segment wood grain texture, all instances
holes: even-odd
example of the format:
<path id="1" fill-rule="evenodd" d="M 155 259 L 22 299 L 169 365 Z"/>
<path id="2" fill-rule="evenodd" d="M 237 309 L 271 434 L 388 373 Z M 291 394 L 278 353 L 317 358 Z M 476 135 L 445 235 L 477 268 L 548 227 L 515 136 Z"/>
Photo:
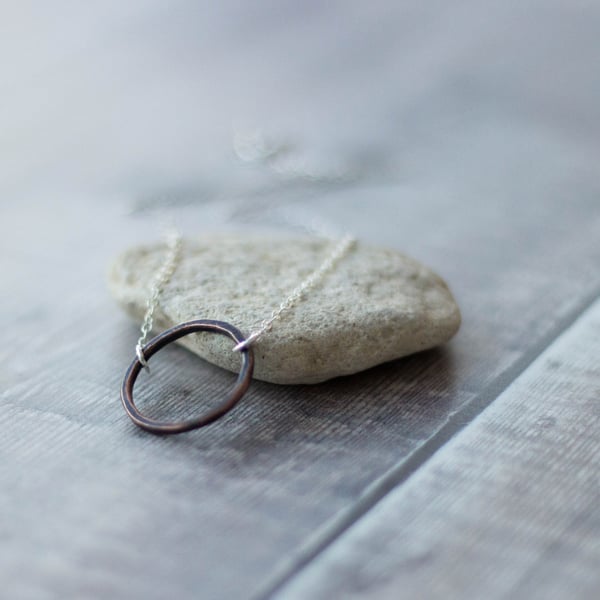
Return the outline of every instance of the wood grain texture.
<path id="1" fill-rule="evenodd" d="M 234 4 L 200 15 L 191 2 L 167 14 L 158 4 L 72 13 L 67 31 L 55 20 L 42 19 L 47 30 L 20 14 L 24 35 L 2 36 L 6 56 L 22 56 L 23 68 L 10 70 L 0 145 L 5 162 L 1 177 L 0 260 L 2 264 L 0 375 L 0 581 L 8 597 L 219 598 L 263 596 L 288 577 L 433 452 L 453 432 L 489 403 L 598 295 L 600 219 L 597 167 L 600 151 L 596 69 L 577 69 L 597 47 L 598 9 L 572 10 L 545 1 L 532 21 L 516 5 L 472 2 L 458 8 L 409 6 L 335 7 L 276 16 L 268 2 L 245 12 Z M 186 235 L 214 229 L 234 215 L 235 226 L 283 225 L 289 212 L 302 219 L 318 213 L 370 242 L 393 246 L 432 266 L 449 281 L 463 311 L 464 328 L 448 347 L 391 363 L 359 375 L 312 387 L 255 386 L 246 401 L 224 420 L 203 431 L 176 438 L 155 438 L 133 428 L 117 400 L 121 377 L 132 356 L 138 328 L 118 312 L 105 291 L 104 273 L 111 258 L 125 247 L 158 235 L 160 220 L 177 219 Z M 276 174 L 241 167 L 230 158 L 230 121 L 235 116 L 298 137 L 309 155 L 340 157 L 362 168 L 354 181 L 334 184 L 281 180 Z M 143 392 L 157 391 L 154 411 L 185 411 L 229 382 L 227 375 L 175 350 Z M 29 39 L 36 52 L 16 52 Z"/>
<path id="2" fill-rule="evenodd" d="M 497 400 L 406 482 L 387 497 L 278 594 L 277 598 L 344 598 L 367 597 L 386 599 L 416 598 L 491 598 L 532 599 L 597 598 L 600 587 L 600 424 L 600 302 L 595 304 L 515 381 Z"/>

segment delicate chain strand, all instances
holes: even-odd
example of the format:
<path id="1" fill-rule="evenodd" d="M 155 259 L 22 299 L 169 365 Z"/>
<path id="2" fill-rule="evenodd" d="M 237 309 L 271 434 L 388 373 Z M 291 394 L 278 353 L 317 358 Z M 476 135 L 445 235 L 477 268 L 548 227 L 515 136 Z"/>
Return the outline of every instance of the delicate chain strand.
<path id="1" fill-rule="evenodd" d="M 327 258 L 322 262 L 320 266 L 307 277 L 301 284 L 297 286 L 283 302 L 277 308 L 273 310 L 270 317 L 261 321 L 258 328 L 254 331 L 242 342 L 234 347 L 233 351 L 240 351 L 245 349 L 260 339 L 263 335 L 271 330 L 275 322 L 282 317 L 282 315 L 296 305 L 308 291 L 312 290 L 336 265 L 352 248 L 356 244 L 356 239 L 352 236 L 346 233 L 338 242 Z"/>
<path id="2" fill-rule="evenodd" d="M 261 321 L 253 332 L 242 342 L 234 347 L 233 351 L 242 351 L 256 342 L 273 328 L 274 323 L 293 307 L 329 273 L 336 266 L 339 261 L 347 255 L 356 243 L 356 238 L 346 233 L 335 245 L 327 258 L 281 302 L 277 308 L 272 311 L 271 316 Z M 151 285 L 150 294 L 147 301 L 147 308 L 141 328 L 141 335 L 136 346 L 136 354 L 143 367 L 150 370 L 143 354 L 143 346 L 153 326 L 153 316 L 161 293 L 172 277 L 176 269 L 181 257 L 182 238 L 180 232 L 174 231 L 167 236 L 167 254 Z"/>
<path id="3" fill-rule="evenodd" d="M 141 335 L 137 342 L 136 349 L 136 353 L 139 361 L 145 369 L 149 371 L 149 367 L 143 353 L 143 346 L 153 326 L 153 318 L 155 310 L 158 304 L 160 295 L 165 287 L 168 283 L 176 270 L 181 255 L 182 239 L 181 235 L 176 229 L 168 232 L 166 237 L 167 253 L 163 262 L 160 268 L 153 279 L 150 290 L 150 294 L 147 300 L 147 308 L 141 328 Z"/>

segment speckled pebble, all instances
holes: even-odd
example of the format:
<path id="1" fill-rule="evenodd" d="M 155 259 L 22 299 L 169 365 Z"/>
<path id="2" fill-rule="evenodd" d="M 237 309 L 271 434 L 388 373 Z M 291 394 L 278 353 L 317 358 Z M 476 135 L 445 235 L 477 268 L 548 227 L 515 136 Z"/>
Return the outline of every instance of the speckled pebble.
<path id="1" fill-rule="evenodd" d="M 317 383 L 337 376 L 352 374 L 370 367 L 445 343 L 456 333 L 460 324 L 460 311 L 445 282 L 428 268 L 396 251 L 358 243 L 326 278 L 279 321 L 254 347 L 256 362 L 254 378 L 281 384 Z M 323 261 L 330 251 L 330 242 L 315 238 L 250 236 L 237 234 L 212 235 L 184 241 L 182 261 L 162 296 L 155 317 L 155 333 L 185 320 L 204 318 L 228 321 L 248 335 L 256 323 L 267 317 L 292 290 Z M 109 288 L 119 304 L 140 324 L 145 310 L 149 285 L 156 270 L 164 259 L 164 244 L 131 248 L 113 263 L 109 276 Z M 181 338 L 181 343 L 206 360 L 233 371 L 238 369 L 240 357 L 231 351 L 232 341 L 222 336 L 201 333 Z"/>

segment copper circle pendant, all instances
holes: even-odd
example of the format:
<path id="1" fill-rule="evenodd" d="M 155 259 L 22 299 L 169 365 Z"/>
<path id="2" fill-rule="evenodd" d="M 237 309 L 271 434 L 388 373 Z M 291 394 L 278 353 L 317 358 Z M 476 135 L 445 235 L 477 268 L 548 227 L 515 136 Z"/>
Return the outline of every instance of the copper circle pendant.
<path id="1" fill-rule="evenodd" d="M 126 372 L 121 389 L 121 400 L 124 408 L 128 415 L 135 424 L 148 431 L 159 434 L 171 434 L 180 433 L 202 427 L 215 421 L 234 407 L 244 395 L 250 384 L 254 366 L 254 357 L 251 347 L 240 351 L 242 358 L 242 365 L 236 382 L 233 388 L 223 401 L 216 407 L 197 417 L 180 421 L 165 421 L 152 419 L 142 414 L 135 405 L 133 398 L 133 390 L 136 379 L 143 367 L 137 356 L 133 361 Z M 237 328 L 228 323 L 214 320 L 193 320 L 176 325 L 149 341 L 143 348 L 143 357 L 147 360 L 167 345 L 182 337 L 194 333 L 205 331 L 227 336 L 231 338 L 236 344 L 243 342 L 245 338 Z"/>

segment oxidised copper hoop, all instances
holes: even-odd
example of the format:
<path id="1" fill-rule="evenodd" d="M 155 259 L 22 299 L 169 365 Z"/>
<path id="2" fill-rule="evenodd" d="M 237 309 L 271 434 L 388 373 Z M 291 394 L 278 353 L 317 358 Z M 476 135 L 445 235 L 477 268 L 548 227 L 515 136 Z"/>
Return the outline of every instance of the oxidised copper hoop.
<path id="1" fill-rule="evenodd" d="M 143 415 L 137 408 L 133 400 L 133 388 L 136 380 L 142 368 L 140 361 L 137 357 L 132 362 L 125 375 L 121 391 L 121 400 L 124 408 L 128 415 L 135 424 L 148 431 L 160 434 L 170 434 L 179 433 L 205 426 L 215 421 L 234 407 L 243 396 L 249 387 L 252 376 L 254 364 L 253 352 L 251 348 L 241 349 L 242 359 L 242 366 L 235 385 L 231 392 L 220 405 L 199 417 L 181 421 L 161 421 L 152 419 Z M 165 346 L 182 337 L 197 332 L 206 331 L 228 336 L 233 339 L 236 344 L 243 342 L 245 338 L 239 330 L 226 322 L 211 320 L 195 320 L 182 323 L 165 331 L 148 342 L 143 348 L 143 356 L 147 360 Z"/>

